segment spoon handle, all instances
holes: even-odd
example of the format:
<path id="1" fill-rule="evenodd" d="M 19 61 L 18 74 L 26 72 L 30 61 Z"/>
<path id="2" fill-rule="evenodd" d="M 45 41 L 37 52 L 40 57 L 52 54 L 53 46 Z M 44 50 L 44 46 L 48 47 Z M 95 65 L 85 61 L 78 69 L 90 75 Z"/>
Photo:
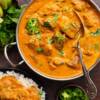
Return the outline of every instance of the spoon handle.
<path id="1" fill-rule="evenodd" d="M 92 100 L 96 97 L 97 93 L 97 89 L 89 74 L 89 72 L 86 67 L 86 66 L 83 61 L 82 52 L 80 48 L 80 45 L 78 41 L 78 46 L 77 44 L 79 54 L 80 62 L 82 66 L 83 72 L 87 82 L 88 91 L 87 92 L 90 98 L 90 100 Z"/>

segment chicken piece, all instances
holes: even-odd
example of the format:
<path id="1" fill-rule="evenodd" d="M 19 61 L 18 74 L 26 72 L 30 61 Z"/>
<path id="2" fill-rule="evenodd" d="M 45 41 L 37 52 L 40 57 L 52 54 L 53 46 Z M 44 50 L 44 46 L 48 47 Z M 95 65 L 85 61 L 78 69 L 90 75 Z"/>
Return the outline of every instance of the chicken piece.
<path id="1" fill-rule="evenodd" d="M 48 38 L 52 38 L 52 35 L 54 34 L 50 33 L 45 33 L 43 34 L 42 35 L 42 40 L 40 42 L 40 47 L 43 48 L 43 54 L 47 56 L 50 56 L 52 52 L 53 48 L 51 44 L 49 43 L 48 42 Z"/>
<path id="2" fill-rule="evenodd" d="M 67 65 L 72 68 L 78 68 L 77 64 L 79 63 L 79 58 L 80 57 L 76 56 L 70 60 L 66 59 L 65 61 L 66 65 Z"/>
<path id="3" fill-rule="evenodd" d="M 54 43 L 54 47 L 58 50 L 62 50 L 64 45 L 64 42 L 62 41 L 60 42 L 57 43 L 57 42 Z"/>
<path id="4" fill-rule="evenodd" d="M 52 45 L 47 43 L 47 39 L 49 39 L 46 37 L 49 37 L 53 34 L 45 34 L 45 33 L 41 35 L 41 39 L 37 38 L 37 36 L 35 35 L 31 36 L 31 39 L 29 44 L 28 45 L 30 48 L 35 50 L 39 53 L 41 53 L 47 56 L 51 55 L 52 51 Z"/>
<path id="5" fill-rule="evenodd" d="M 36 48 L 38 48 L 40 44 L 39 41 L 39 39 L 34 35 L 32 35 L 29 43 L 30 44 Z"/>
<path id="6" fill-rule="evenodd" d="M 78 67 L 77 65 L 79 61 L 79 57 L 77 56 L 75 56 L 75 57 L 70 60 L 71 59 L 57 57 L 49 59 L 50 60 L 49 64 L 52 68 L 56 69 L 58 66 L 66 64 L 68 66 L 75 69 L 75 68 L 79 68 Z"/>
<path id="7" fill-rule="evenodd" d="M 64 64 L 64 59 L 57 57 L 56 57 L 52 59 L 53 64 L 56 65 L 60 65 Z"/>
<path id="8" fill-rule="evenodd" d="M 52 38 L 53 42 L 53 46 L 58 50 L 61 50 L 63 47 L 65 42 L 66 42 L 67 39 L 64 33 L 63 35 L 61 32 L 57 31 L 53 37 Z"/>
<path id="9" fill-rule="evenodd" d="M 85 9 L 86 5 L 87 4 L 83 1 L 85 0 L 72 0 L 72 2 L 71 2 L 74 6 L 75 10 L 79 11 L 83 11 Z"/>
<path id="10" fill-rule="evenodd" d="M 46 18 L 42 15 L 45 13 L 40 12 L 39 13 L 35 13 L 34 16 L 36 18 L 38 18 L 40 24 L 43 24 L 43 22 L 45 19 Z M 41 13 L 42 13 L 42 14 L 41 15 Z"/>
<path id="11" fill-rule="evenodd" d="M 54 19 L 55 19 L 56 12 L 58 12 L 59 8 L 59 6 L 58 5 L 51 2 L 51 3 L 48 4 L 50 5 L 44 5 L 46 6 L 42 8 L 40 12 L 38 12 L 38 17 L 39 21 L 41 24 L 42 25 L 46 27 L 47 26 L 48 28 L 48 25 L 44 25 L 44 23 L 49 24 L 50 27 L 54 27 L 56 23 L 55 23 Z M 45 8 L 45 9 L 44 10 L 44 8 Z"/>
<path id="12" fill-rule="evenodd" d="M 71 19 L 66 16 L 62 16 L 61 19 L 60 19 L 58 24 L 61 31 L 62 32 L 66 35 L 66 37 L 70 38 L 71 39 L 75 38 L 76 33 L 79 31 L 80 25 L 80 24 L 75 22 L 75 20 L 71 21 L 69 20 Z"/>
<path id="13" fill-rule="evenodd" d="M 59 66 L 64 64 L 65 62 L 63 58 L 57 57 L 53 57 L 55 58 L 49 58 L 49 64 L 51 67 L 55 69 L 56 68 Z"/>
<path id="14" fill-rule="evenodd" d="M 42 48 L 43 48 L 43 54 L 47 56 L 50 56 L 52 52 L 52 45 L 43 43 L 39 46 Z"/>
<path id="15" fill-rule="evenodd" d="M 50 2 L 52 3 L 48 3 L 50 4 L 45 6 L 47 6 L 47 12 L 50 11 L 51 12 L 55 12 L 59 10 L 60 9 L 58 5 L 56 3 Z"/>
<path id="16" fill-rule="evenodd" d="M 99 25 L 100 20 L 98 20 L 98 16 L 96 16 L 96 14 L 92 11 L 88 11 L 83 15 L 83 19 L 84 21 L 86 26 L 90 28 L 95 26 L 98 25 Z M 89 16 L 90 16 L 90 17 L 89 18 Z"/>

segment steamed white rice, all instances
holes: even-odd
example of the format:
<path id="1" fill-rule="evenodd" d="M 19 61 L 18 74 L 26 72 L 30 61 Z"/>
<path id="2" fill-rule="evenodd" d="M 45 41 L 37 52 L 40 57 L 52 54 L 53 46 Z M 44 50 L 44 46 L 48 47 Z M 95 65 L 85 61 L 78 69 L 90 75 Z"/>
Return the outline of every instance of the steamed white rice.
<path id="1" fill-rule="evenodd" d="M 8 71 L 4 73 L 2 72 L 0 72 L 0 79 L 6 76 L 14 76 L 24 87 L 28 88 L 32 86 L 36 86 L 36 88 L 38 88 L 40 92 L 41 98 L 41 100 L 45 100 L 45 93 L 42 89 L 42 88 L 39 89 L 37 84 L 31 79 L 24 77 L 24 75 L 22 74 L 17 73 L 13 71 Z"/>

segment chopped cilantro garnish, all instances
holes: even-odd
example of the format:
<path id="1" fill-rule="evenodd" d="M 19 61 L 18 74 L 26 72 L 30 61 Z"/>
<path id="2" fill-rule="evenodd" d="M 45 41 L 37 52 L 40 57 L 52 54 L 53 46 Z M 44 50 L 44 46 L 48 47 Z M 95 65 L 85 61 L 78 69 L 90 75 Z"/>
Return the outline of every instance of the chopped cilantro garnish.
<path id="1" fill-rule="evenodd" d="M 91 35 L 96 36 L 100 35 L 100 29 L 97 29 L 96 32 L 91 32 Z"/>
<path id="2" fill-rule="evenodd" d="M 66 38 L 64 34 L 62 34 L 59 32 L 57 32 L 55 38 L 56 42 L 60 42 L 65 41 Z"/>
<path id="3" fill-rule="evenodd" d="M 57 100 L 89 100 L 88 96 L 87 96 L 85 92 L 84 94 L 84 91 L 77 87 L 70 87 L 66 88 L 60 91 L 59 96 L 58 94 L 59 99 Z"/>
<path id="4" fill-rule="evenodd" d="M 60 52 L 59 50 L 59 55 L 62 56 L 64 56 L 64 51 L 62 49 Z"/>
<path id="5" fill-rule="evenodd" d="M 39 47 L 40 48 L 36 48 L 36 50 L 39 54 L 40 53 L 44 51 L 43 48 Z"/>
<path id="6" fill-rule="evenodd" d="M 52 29 L 52 26 L 51 26 L 49 21 L 45 21 L 47 22 L 44 22 L 43 26 L 47 28 Z"/>
<path id="7" fill-rule="evenodd" d="M 29 19 L 29 21 L 27 23 L 26 28 L 30 35 L 31 34 L 40 34 L 41 33 L 39 27 L 39 22 L 37 18 L 33 18 Z"/>
<path id="8" fill-rule="evenodd" d="M 59 18 L 58 14 L 54 14 L 53 17 L 53 21 L 56 22 L 57 22 L 58 18 Z"/>
<path id="9" fill-rule="evenodd" d="M 49 37 L 47 42 L 49 43 L 47 44 L 52 44 L 53 43 L 53 39 Z"/>
<path id="10" fill-rule="evenodd" d="M 97 53 L 100 49 L 100 44 L 99 43 L 95 43 L 97 44 L 94 44 L 94 48 L 96 52 L 97 50 Z"/>
<path id="11" fill-rule="evenodd" d="M 11 2 L 11 5 L 7 7 L 8 8 L 3 11 L 4 13 L 4 17 L 3 15 L 1 19 L 0 17 L 0 52 L 2 48 L 7 44 L 11 43 L 15 41 L 16 26 L 17 25 L 20 14 L 22 11 L 24 7 L 18 6 L 17 2 L 13 2 L 15 3 Z M 1 0 L 2 3 L 4 0 Z M 10 0 L 6 0 L 4 1 L 8 1 Z"/>

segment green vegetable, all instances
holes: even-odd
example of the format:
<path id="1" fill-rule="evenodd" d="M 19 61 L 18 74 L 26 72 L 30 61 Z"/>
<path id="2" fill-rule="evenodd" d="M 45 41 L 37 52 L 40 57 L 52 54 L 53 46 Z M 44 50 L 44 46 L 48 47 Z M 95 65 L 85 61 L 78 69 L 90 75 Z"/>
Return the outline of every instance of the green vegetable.
<path id="1" fill-rule="evenodd" d="M 24 8 L 22 6 L 19 8 L 16 7 L 12 5 L 7 11 L 8 16 L 9 14 L 9 19 L 13 22 L 17 24 L 18 22 L 18 21 L 20 14 Z"/>
<path id="2" fill-rule="evenodd" d="M 60 50 L 59 53 L 60 56 L 64 56 L 64 51 L 62 50 Z"/>
<path id="3" fill-rule="evenodd" d="M 40 48 L 36 48 L 36 50 L 39 54 L 40 53 L 44 51 L 43 48 L 39 47 Z"/>
<path id="4" fill-rule="evenodd" d="M 0 17 L 3 17 L 3 10 L 1 6 L 0 7 Z"/>
<path id="5" fill-rule="evenodd" d="M 59 17 L 59 15 L 58 14 L 54 14 L 53 17 L 53 21 L 56 22 L 57 22 L 57 21 Z"/>
<path id="6" fill-rule="evenodd" d="M 62 34 L 62 33 L 58 31 L 59 32 L 56 32 L 55 36 L 53 38 L 53 43 L 56 49 L 61 50 L 63 49 L 64 43 L 66 39 L 66 38 L 65 34 Z"/>
<path id="7" fill-rule="evenodd" d="M 12 0 L 0 0 L 0 5 L 4 8 L 2 9 L 6 9 L 12 4 Z"/>
<path id="8" fill-rule="evenodd" d="M 93 46 L 96 52 L 97 50 L 97 53 L 100 49 L 100 44 L 98 43 L 94 44 Z"/>
<path id="9" fill-rule="evenodd" d="M 48 18 L 48 20 L 43 23 L 43 26 L 51 30 L 54 28 L 59 16 L 57 15 L 59 14 L 55 14 L 51 15 L 54 16 L 52 18 Z"/>
<path id="10" fill-rule="evenodd" d="M 53 43 L 53 39 L 49 37 L 48 38 L 48 42 L 47 40 L 48 44 L 52 44 Z"/>
<path id="11" fill-rule="evenodd" d="M 57 41 L 58 43 L 61 42 L 65 41 L 66 38 L 65 35 L 60 32 L 57 32 L 55 36 L 56 43 Z"/>
<path id="12" fill-rule="evenodd" d="M 18 7 L 18 5 L 14 4 L 13 3 L 10 7 L 9 6 L 7 10 L 4 10 L 4 14 L 5 16 L 1 18 L 3 19 L 0 19 L 0 45 L 1 49 L 7 44 L 15 41 L 16 26 L 21 12 L 23 9 L 22 7 Z"/>
<path id="13" fill-rule="evenodd" d="M 83 92 L 84 91 L 79 88 L 75 87 L 69 87 L 67 88 L 66 88 L 60 91 L 58 96 L 59 98 L 59 100 L 89 100 L 88 96 Z"/>
<path id="14" fill-rule="evenodd" d="M 8 41 L 8 35 L 6 35 L 6 32 L 2 31 L 0 31 L 0 45 L 2 42 L 2 46 L 3 46 L 8 43 L 9 39 Z"/>
<path id="15" fill-rule="evenodd" d="M 2 19 L 4 20 L 0 25 L 0 46 L 3 47 L 7 44 L 13 42 L 15 40 L 15 36 L 16 24 L 9 19 L 8 15 L 4 17 L 6 18 Z"/>
<path id="16" fill-rule="evenodd" d="M 26 28 L 30 35 L 31 33 L 31 35 L 34 34 L 40 34 L 41 33 L 40 30 L 39 26 L 39 22 L 37 18 L 33 18 L 29 19 L 29 21 L 27 23 Z"/>
<path id="17" fill-rule="evenodd" d="M 49 21 L 44 22 L 44 25 L 43 26 L 47 28 L 52 29 L 52 26 L 51 26 Z"/>
<path id="18" fill-rule="evenodd" d="M 91 35 L 96 36 L 100 35 L 100 29 L 97 29 L 96 32 L 92 32 Z"/>
<path id="19" fill-rule="evenodd" d="M 70 100 L 71 96 L 69 94 L 64 91 L 62 94 L 63 97 L 67 99 L 68 97 Z"/>

